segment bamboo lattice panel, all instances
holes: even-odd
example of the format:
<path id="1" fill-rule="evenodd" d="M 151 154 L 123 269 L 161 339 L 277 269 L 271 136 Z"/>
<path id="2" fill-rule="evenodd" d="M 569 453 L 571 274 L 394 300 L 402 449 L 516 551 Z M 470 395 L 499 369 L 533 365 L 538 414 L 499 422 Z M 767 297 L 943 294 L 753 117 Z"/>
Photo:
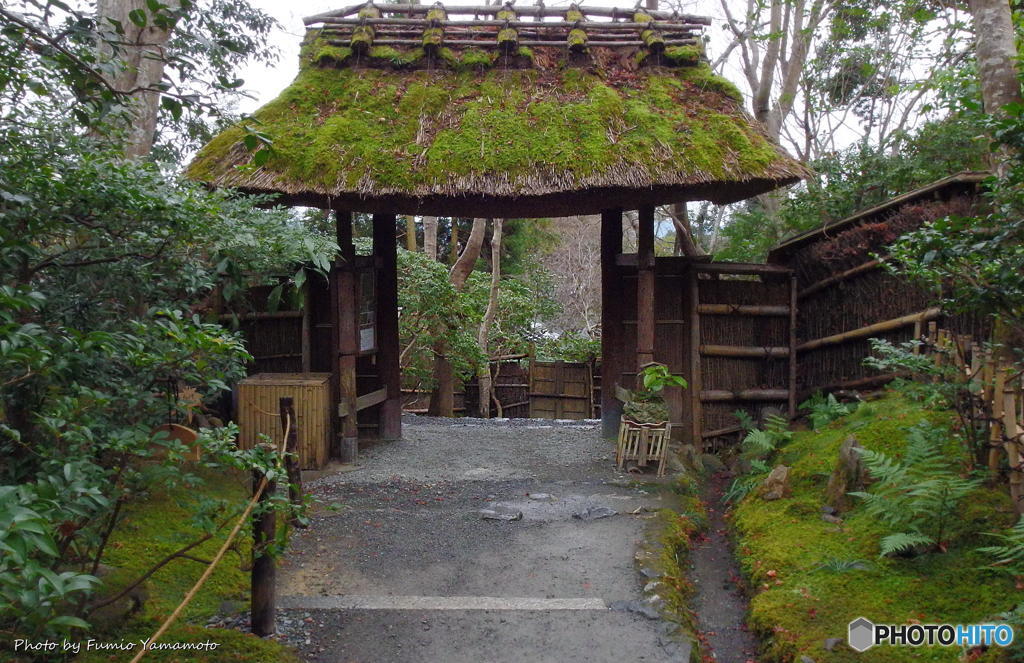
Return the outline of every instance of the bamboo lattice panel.
<path id="1" fill-rule="evenodd" d="M 236 419 L 240 427 L 239 448 L 250 449 L 259 441 L 260 433 L 269 436 L 275 445 L 280 444 L 283 432 L 279 409 L 279 399 L 283 397 L 293 398 L 297 421 L 297 430 L 300 462 L 302 469 L 319 469 L 328 461 L 331 421 L 331 401 L 330 374 L 322 373 L 303 374 L 299 373 L 261 373 L 242 380 L 237 387 Z"/>

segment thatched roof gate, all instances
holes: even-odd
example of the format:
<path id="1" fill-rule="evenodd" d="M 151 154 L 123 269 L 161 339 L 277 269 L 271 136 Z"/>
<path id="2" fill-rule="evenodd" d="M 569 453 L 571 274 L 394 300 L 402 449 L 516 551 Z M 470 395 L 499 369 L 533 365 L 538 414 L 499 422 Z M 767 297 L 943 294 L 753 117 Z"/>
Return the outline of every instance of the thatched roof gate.
<path id="1" fill-rule="evenodd" d="M 653 206 L 690 200 L 738 201 L 799 180 L 808 172 L 768 138 L 762 128 L 744 112 L 737 88 L 712 73 L 703 53 L 702 31 L 709 19 L 653 10 L 592 7 L 402 5 L 366 3 L 308 18 L 298 77 L 279 97 L 254 113 L 254 127 L 273 138 L 273 153 L 263 165 L 255 165 L 242 128 L 228 128 L 202 149 L 188 169 L 188 176 L 211 185 L 279 195 L 282 202 L 336 210 L 342 255 L 331 282 L 342 443 L 337 453 L 352 456 L 356 443 L 356 360 L 372 355 L 384 401 L 378 405 L 381 436 L 400 434 L 393 229 L 395 213 L 518 218 L 603 213 L 603 275 L 606 285 L 626 278 L 620 269 L 622 209 L 640 209 L 640 247 L 635 269 L 638 308 L 636 344 L 628 350 L 616 336 L 604 340 L 605 366 L 619 366 L 620 373 L 605 375 L 605 385 L 615 385 L 638 366 L 654 359 L 654 306 Z M 357 302 L 351 231 L 351 212 L 373 212 L 377 325 L 373 347 L 361 350 L 354 321 Z M 620 413 L 612 389 L 605 389 L 604 417 L 612 425 Z M 615 315 L 616 306 L 608 305 L 605 316 Z"/>

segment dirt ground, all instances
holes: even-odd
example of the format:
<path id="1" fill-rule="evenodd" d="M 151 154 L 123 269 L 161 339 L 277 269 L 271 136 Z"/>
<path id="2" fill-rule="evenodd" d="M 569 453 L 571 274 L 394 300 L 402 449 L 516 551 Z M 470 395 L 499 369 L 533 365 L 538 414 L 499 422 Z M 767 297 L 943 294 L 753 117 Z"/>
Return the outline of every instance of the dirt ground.
<path id="1" fill-rule="evenodd" d="M 642 602 L 644 578 L 635 569 L 634 556 L 651 512 L 665 505 L 661 496 L 638 489 L 612 466 L 612 445 L 601 440 L 595 422 L 443 420 L 415 417 L 405 419 L 404 440 L 364 448 L 355 470 L 327 473 L 307 487 L 335 509 L 318 508 L 311 527 L 296 536 L 278 575 L 279 624 L 305 660 L 340 662 L 563 662 L 689 661 L 691 644 L 670 635 L 671 625 L 633 610 L 621 609 L 625 602 Z M 484 511 L 516 520 L 484 519 Z"/>

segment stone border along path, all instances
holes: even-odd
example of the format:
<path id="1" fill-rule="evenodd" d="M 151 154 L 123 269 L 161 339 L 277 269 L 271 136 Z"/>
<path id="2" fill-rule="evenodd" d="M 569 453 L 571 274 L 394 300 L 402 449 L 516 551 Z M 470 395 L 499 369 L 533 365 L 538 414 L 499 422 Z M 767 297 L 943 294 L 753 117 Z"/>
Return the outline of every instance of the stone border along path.
<path id="1" fill-rule="evenodd" d="M 351 471 L 328 472 L 308 484 L 311 493 L 338 509 L 317 508 L 310 528 L 297 533 L 278 573 L 280 637 L 308 661 L 490 663 L 558 662 L 621 663 L 633 661 L 689 662 L 692 648 L 675 625 L 658 617 L 658 600 L 642 590 L 649 579 L 638 573 L 634 558 L 656 510 L 670 505 L 668 496 L 646 492 L 613 468 L 611 445 L 601 440 L 596 422 L 444 420 L 407 417 L 403 441 L 375 444 L 361 453 L 360 466 Z"/>

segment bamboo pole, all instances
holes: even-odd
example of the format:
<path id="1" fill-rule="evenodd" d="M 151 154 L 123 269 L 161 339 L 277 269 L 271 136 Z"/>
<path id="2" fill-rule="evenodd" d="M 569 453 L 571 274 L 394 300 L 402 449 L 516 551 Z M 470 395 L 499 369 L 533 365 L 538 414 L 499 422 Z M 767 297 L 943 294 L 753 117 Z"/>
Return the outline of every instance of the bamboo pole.
<path id="1" fill-rule="evenodd" d="M 779 316 L 777 317 L 789 316 L 791 310 L 789 306 L 773 305 L 745 305 L 723 304 L 700 304 L 697 311 L 701 314 L 713 315 L 748 316 Z"/>
<path id="2" fill-rule="evenodd" d="M 701 391 L 703 387 L 703 367 L 700 352 L 701 329 L 700 310 L 700 291 L 697 273 L 692 269 L 687 272 L 689 283 L 689 295 L 688 310 L 690 323 L 689 328 L 689 355 L 690 373 L 689 380 L 691 428 L 690 438 L 696 451 L 703 442 L 702 434 L 703 428 L 703 407 L 701 401 Z"/>
<path id="3" fill-rule="evenodd" d="M 989 431 L 990 448 L 988 462 L 989 471 L 993 479 L 999 474 L 1001 457 L 1000 450 L 1003 446 L 1003 412 L 1004 402 L 1002 395 L 1005 385 L 1006 373 L 993 367 L 994 378 L 989 402 L 992 406 L 991 419 Z"/>
<path id="4" fill-rule="evenodd" d="M 798 298 L 802 299 L 835 284 L 849 279 L 866 272 L 872 271 L 884 265 L 885 258 L 869 261 L 816 282 L 799 292 Z"/>
<path id="5" fill-rule="evenodd" d="M 494 45 L 494 40 L 472 40 L 446 39 L 443 44 L 451 46 L 466 46 L 486 48 Z M 411 46 L 422 46 L 422 39 L 373 39 L 373 45 Z M 623 40 L 619 41 L 611 41 L 589 44 L 593 47 L 634 47 L 645 46 L 645 42 L 638 40 Z M 535 47 L 550 46 L 567 47 L 564 40 L 560 41 L 522 40 L 515 43 L 520 46 Z M 698 44 L 697 39 L 683 39 L 681 40 L 666 40 L 662 42 L 667 46 L 689 46 Z M 328 44 L 336 46 L 353 46 L 348 40 L 327 40 Z"/>
<path id="6" fill-rule="evenodd" d="M 279 413 L 282 423 L 285 446 L 285 466 L 288 482 L 289 502 L 296 507 L 301 507 L 303 500 L 303 493 L 298 444 L 298 423 L 292 397 L 280 397 L 279 402 Z M 303 524 L 299 522 L 298 517 L 294 516 L 290 522 L 293 527 L 304 528 Z"/>
<path id="7" fill-rule="evenodd" d="M 700 392 L 700 399 L 704 402 L 762 401 L 788 401 L 789 395 L 788 389 L 747 389 L 738 391 L 720 390 L 705 390 Z"/>
<path id="8" fill-rule="evenodd" d="M 782 346 L 771 347 L 767 346 L 737 346 L 706 344 L 700 346 L 700 353 L 705 356 L 709 356 L 743 358 L 786 358 L 790 356 L 790 351 L 788 347 Z"/>
<path id="9" fill-rule="evenodd" d="M 653 19 L 678 21 L 706 26 L 711 25 L 711 18 L 662 10 L 645 10 Z M 503 4 L 489 5 L 446 6 L 447 14 L 474 15 L 494 15 L 506 8 Z M 352 15 L 373 4 L 368 2 L 340 9 L 303 18 L 304 25 L 324 22 L 334 18 Z M 515 6 L 516 13 L 523 16 L 546 17 L 564 17 L 565 7 L 546 7 L 542 5 Z M 624 9 L 612 7 L 587 6 L 579 8 L 589 15 L 605 17 L 631 19 L 635 14 L 635 8 Z M 400 4 L 385 4 L 374 7 L 390 14 L 402 14 L 406 15 L 425 14 L 432 9 L 432 5 Z"/>
<path id="10" fill-rule="evenodd" d="M 798 346 L 796 351 L 804 352 L 823 347 L 844 343 L 848 341 L 860 339 L 876 334 L 901 328 L 919 321 L 933 320 L 941 316 L 941 308 L 933 307 L 924 311 L 877 323 L 857 329 L 809 341 Z"/>
<path id="11" fill-rule="evenodd" d="M 436 20 L 409 18 L 385 17 L 383 18 L 327 18 L 323 20 L 325 33 L 333 31 L 330 26 L 355 26 L 364 25 L 383 26 L 440 27 L 451 28 L 470 27 L 505 27 L 541 29 L 556 28 L 580 28 L 590 30 L 605 30 L 612 32 L 634 31 L 644 29 L 656 29 L 664 31 L 701 31 L 706 27 L 698 23 L 663 20 L 657 20 L 649 22 L 569 21 L 546 21 L 542 23 L 533 21 L 485 19 L 475 20 Z M 522 13 L 521 8 L 517 8 L 517 13 Z"/>
<path id="12" fill-rule="evenodd" d="M 1022 502 L 1022 469 L 1021 464 L 1020 433 L 1017 417 L 1016 390 L 1012 381 L 1004 378 L 1004 385 L 1002 393 L 1002 425 L 1005 448 L 1009 467 L 1009 477 L 1010 493 L 1016 510 L 1018 514 L 1024 513 L 1024 502 Z M 1006 376 L 1012 369 L 1008 367 L 1002 371 Z"/>

